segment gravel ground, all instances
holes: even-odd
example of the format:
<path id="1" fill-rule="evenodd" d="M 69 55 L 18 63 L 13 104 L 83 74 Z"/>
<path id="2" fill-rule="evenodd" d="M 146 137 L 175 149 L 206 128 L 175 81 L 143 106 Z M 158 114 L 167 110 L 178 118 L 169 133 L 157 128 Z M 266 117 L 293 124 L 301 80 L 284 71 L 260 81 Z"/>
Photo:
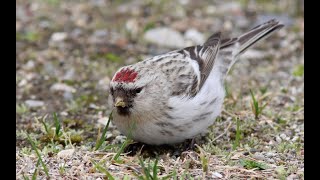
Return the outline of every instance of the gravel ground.
<path id="1" fill-rule="evenodd" d="M 38 0 L 26 1 L 18 0 L 16 7 L 16 179 L 31 178 L 32 174 L 40 180 L 48 176 L 52 179 L 194 179 L 304 179 L 304 30 L 303 1 L 298 0 L 270 1 L 195 1 L 191 0 L 159 1 L 116 1 L 98 0 L 82 1 Z M 203 137 L 198 137 L 194 148 L 186 148 L 189 142 L 176 145 L 155 147 L 132 142 L 122 135 L 111 123 L 106 134 L 106 140 L 98 151 L 93 149 L 108 119 L 110 111 L 109 82 L 113 74 L 119 67 L 136 62 L 148 57 L 182 47 L 203 43 L 209 35 L 217 31 L 224 31 L 223 36 L 235 36 L 270 18 L 276 18 L 284 23 L 285 27 L 244 54 L 229 73 L 225 83 L 227 93 L 222 114 Z M 261 107 L 267 106 L 255 117 L 250 89 Z M 60 130 L 55 123 L 53 113 L 56 113 L 61 126 Z M 170 36 L 174 41 L 163 41 L 163 36 Z M 46 168 L 38 160 L 40 156 Z M 31 146 L 28 135 L 35 146 Z M 123 149 L 126 144 L 131 144 Z"/>

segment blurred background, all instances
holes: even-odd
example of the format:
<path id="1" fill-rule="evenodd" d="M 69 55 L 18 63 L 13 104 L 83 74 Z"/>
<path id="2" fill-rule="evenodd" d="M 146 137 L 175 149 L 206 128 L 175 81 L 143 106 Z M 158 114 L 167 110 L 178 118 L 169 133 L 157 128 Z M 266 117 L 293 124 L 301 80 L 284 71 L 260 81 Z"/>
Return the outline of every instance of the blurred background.
<path id="1" fill-rule="evenodd" d="M 251 50 L 246 53 L 242 59 L 267 57 L 271 54 L 282 62 L 271 61 L 274 67 L 279 63 L 280 68 L 288 68 L 282 71 L 290 73 L 303 65 L 304 1 L 300 0 L 267 1 L 263 0 L 215 1 L 180 0 L 161 0 L 157 1 L 143 0 L 128 1 L 122 0 L 70 0 L 66 1 L 58 0 L 35 0 L 29 1 L 17 0 L 16 10 L 16 98 L 18 109 L 23 112 L 29 109 L 36 113 L 60 112 L 64 114 L 84 116 L 95 116 L 97 111 L 104 113 L 108 91 L 108 84 L 117 68 L 125 64 L 129 64 L 157 54 L 191 45 L 203 43 L 209 35 L 217 31 L 222 31 L 224 37 L 237 36 L 258 24 L 272 18 L 282 21 L 286 26 L 282 31 L 259 44 L 255 49 L 260 48 L 264 51 Z M 237 66 L 245 75 L 253 70 L 247 61 L 238 62 L 246 67 Z M 270 61 L 249 61 L 254 64 L 270 64 Z M 18 112 L 16 117 L 19 122 L 27 120 Z M 265 66 L 257 65 L 258 69 Z"/>
<path id="2" fill-rule="evenodd" d="M 254 148 L 266 151 L 275 148 L 284 148 L 283 152 L 302 151 L 298 159 L 292 158 L 294 166 L 289 173 L 303 172 L 304 102 L 304 0 L 241 0 L 237 1 L 197 0 L 161 0 L 157 1 L 145 0 L 27 0 L 16 0 L 16 121 L 17 135 L 16 140 L 17 152 L 23 152 L 25 146 L 29 146 L 24 131 L 30 132 L 35 139 L 41 139 L 44 131 L 41 123 L 34 118 L 41 117 L 45 120 L 45 115 L 49 115 L 48 120 L 52 121 L 52 113 L 56 111 L 65 128 L 81 134 L 82 145 L 92 146 L 96 139 L 98 130 L 97 125 L 105 124 L 110 110 L 108 105 L 109 83 L 116 70 L 123 65 L 131 64 L 149 57 L 179 48 L 203 43 L 213 32 L 222 31 L 222 37 L 238 36 L 264 21 L 276 18 L 286 26 L 244 53 L 230 72 L 226 80 L 227 95 L 224 105 L 224 109 L 241 117 L 245 122 L 242 127 L 247 134 L 244 140 Z M 268 103 L 258 123 L 254 118 L 251 109 L 251 103 L 250 89 L 263 101 Z M 235 137 L 235 122 L 229 132 L 214 142 L 222 150 L 230 150 L 230 143 Z M 216 122 L 212 137 L 216 137 L 224 132 L 230 119 L 229 113 Z M 112 125 L 107 134 L 107 140 L 117 144 L 125 139 Z M 17 169 L 26 169 L 22 158 L 17 161 Z M 290 155 L 285 154 L 285 162 L 290 164 Z M 298 151 L 292 147 L 299 147 Z M 32 168 L 35 163 L 27 167 Z"/>

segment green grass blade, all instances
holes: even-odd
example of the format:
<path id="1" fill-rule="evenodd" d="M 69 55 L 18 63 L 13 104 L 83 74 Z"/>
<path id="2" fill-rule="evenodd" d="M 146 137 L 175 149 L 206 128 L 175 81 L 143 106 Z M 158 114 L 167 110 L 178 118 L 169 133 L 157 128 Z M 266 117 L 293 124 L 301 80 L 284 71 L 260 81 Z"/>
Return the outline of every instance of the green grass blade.
<path id="1" fill-rule="evenodd" d="M 32 180 L 36 180 L 37 174 L 37 167 L 38 167 L 40 163 L 40 159 L 38 159 L 36 166 L 36 168 L 32 176 Z"/>
<path id="2" fill-rule="evenodd" d="M 131 178 L 126 174 L 123 178 L 123 180 L 131 180 Z"/>
<path id="3" fill-rule="evenodd" d="M 260 112 L 259 107 L 259 105 L 251 89 L 250 88 L 250 93 L 252 98 L 253 104 L 253 109 L 256 119 L 259 115 L 259 110 Z"/>
<path id="4" fill-rule="evenodd" d="M 143 176 L 139 175 L 135 172 L 132 172 L 133 175 L 140 180 L 144 180 Z"/>
<path id="5" fill-rule="evenodd" d="M 266 164 L 258 162 L 252 160 L 244 159 L 240 159 L 239 161 L 242 166 L 248 169 L 252 169 L 256 168 L 260 170 L 264 170 L 268 168 L 268 166 Z"/>
<path id="6" fill-rule="evenodd" d="M 146 168 L 143 160 L 140 156 L 139 158 L 139 161 L 140 165 L 142 168 L 143 172 L 145 176 L 145 178 L 146 180 L 150 180 L 150 176 L 152 180 L 152 176 L 150 174 L 149 169 Z"/>
<path id="7" fill-rule="evenodd" d="M 56 135 L 59 136 L 60 128 L 61 130 L 61 125 L 56 113 L 54 111 L 53 116 L 55 123 L 56 130 L 55 131 Z"/>
<path id="8" fill-rule="evenodd" d="M 233 145 L 233 150 L 234 150 L 240 145 L 241 131 L 240 126 L 240 122 L 238 118 L 236 120 L 236 137 L 235 141 Z"/>
<path id="9" fill-rule="evenodd" d="M 103 130 L 103 132 L 98 142 L 95 147 L 95 150 L 98 150 L 101 146 L 102 144 L 105 140 L 105 136 L 109 126 L 111 120 L 113 119 L 112 112 L 111 112 L 109 116 L 109 118 L 107 123 Z"/>
<path id="10" fill-rule="evenodd" d="M 117 161 L 121 154 L 124 150 L 127 145 L 128 145 L 131 140 L 127 138 L 122 144 L 120 148 L 117 152 L 115 156 L 114 155 L 113 160 Z"/>
<path id="11" fill-rule="evenodd" d="M 158 169 L 158 165 L 157 167 L 158 162 L 158 158 L 157 157 L 154 163 L 153 170 L 153 180 L 159 179 L 157 177 Z"/>
<path id="12" fill-rule="evenodd" d="M 47 125 L 42 118 L 41 120 L 39 120 L 43 125 L 47 134 L 49 134 L 49 129 Z"/>
<path id="13" fill-rule="evenodd" d="M 29 177 L 27 176 L 24 175 L 26 174 L 22 174 L 24 180 L 29 180 Z"/>
<path id="14" fill-rule="evenodd" d="M 162 176 L 162 180 L 166 180 L 171 178 L 175 180 L 177 180 L 177 173 L 175 168 L 173 171 L 174 172 L 172 172 L 169 174 L 163 177 Z"/>
<path id="15" fill-rule="evenodd" d="M 268 104 L 268 102 L 264 104 L 260 109 L 260 110 L 259 114 L 263 113 L 262 112 Z"/>
<path id="16" fill-rule="evenodd" d="M 50 177 L 48 173 L 48 170 L 46 166 L 42 160 L 41 156 L 32 140 L 31 139 L 28 133 L 27 135 L 28 141 L 29 141 L 32 147 L 35 151 L 39 159 L 44 170 L 46 175 L 48 176 L 46 177 Z"/>
<path id="17" fill-rule="evenodd" d="M 203 172 L 207 172 L 208 170 L 208 158 L 205 151 L 198 145 L 195 146 L 198 148 L 199 152 L 200 159 L 202 167 Z"/>
<path id="18" fill-rule="evenodd" d="M 105 173 L 106 177 L 107 176 L 109 180 L 114 180 L 114 177 L 103 167 L 99 164 L 95 162 L 95 161 L 91 159 L 92 164 L 96 167 L 94 168 L 97 168 L 100 172 Z"/>

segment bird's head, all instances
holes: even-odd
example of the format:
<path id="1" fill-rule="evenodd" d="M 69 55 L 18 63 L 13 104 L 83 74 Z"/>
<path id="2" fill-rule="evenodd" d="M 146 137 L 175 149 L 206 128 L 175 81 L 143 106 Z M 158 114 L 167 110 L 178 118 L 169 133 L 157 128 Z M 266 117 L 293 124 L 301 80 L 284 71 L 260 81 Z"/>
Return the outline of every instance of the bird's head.
<path id="1" fill-rule="evenodd" d="M 120 68 L 115 74 L 110 83 L 110 92 L 113 102 L 114 107 L 116 108 L 119 115 L 125 116 L 129 116 L 132 112 L 132 111 L 137 110 L 136 106 L 144 106 L 148 103 L 145 97 L 148 97 L 147 92 L 152 93 L 152 87 L 150 90 L 150 82 L 153 77 L 143 75 L 143 71 L 139 71 L 135 68 L 131 66 L 125 66 L 127 67 Z"/>

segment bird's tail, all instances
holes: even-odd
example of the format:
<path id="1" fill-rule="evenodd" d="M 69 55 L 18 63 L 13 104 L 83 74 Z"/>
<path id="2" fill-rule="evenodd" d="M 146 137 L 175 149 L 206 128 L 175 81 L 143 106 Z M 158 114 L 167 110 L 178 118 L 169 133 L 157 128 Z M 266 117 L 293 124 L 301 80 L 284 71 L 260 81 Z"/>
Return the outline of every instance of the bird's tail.
<path id="1" fill-rule="evenodd" d="M 227 74 L 227 73 L 236 61 L 240 55 L 246 51 L 247 49 L 255 44 L 259 41 L 266 38 L 267 37 L 284 26 L 284 25 L 280 23 L 277 20 L 273 19 L 266 22 L 255 27 L 246 33 L 240 36 L 235 38 L 223 39 L 221 42 L 219 56 L 220 54 L 220 60 L 223 61 L 220 66 L 223 66 L 219 69 L 221 69 L 222 73 Z"/>

